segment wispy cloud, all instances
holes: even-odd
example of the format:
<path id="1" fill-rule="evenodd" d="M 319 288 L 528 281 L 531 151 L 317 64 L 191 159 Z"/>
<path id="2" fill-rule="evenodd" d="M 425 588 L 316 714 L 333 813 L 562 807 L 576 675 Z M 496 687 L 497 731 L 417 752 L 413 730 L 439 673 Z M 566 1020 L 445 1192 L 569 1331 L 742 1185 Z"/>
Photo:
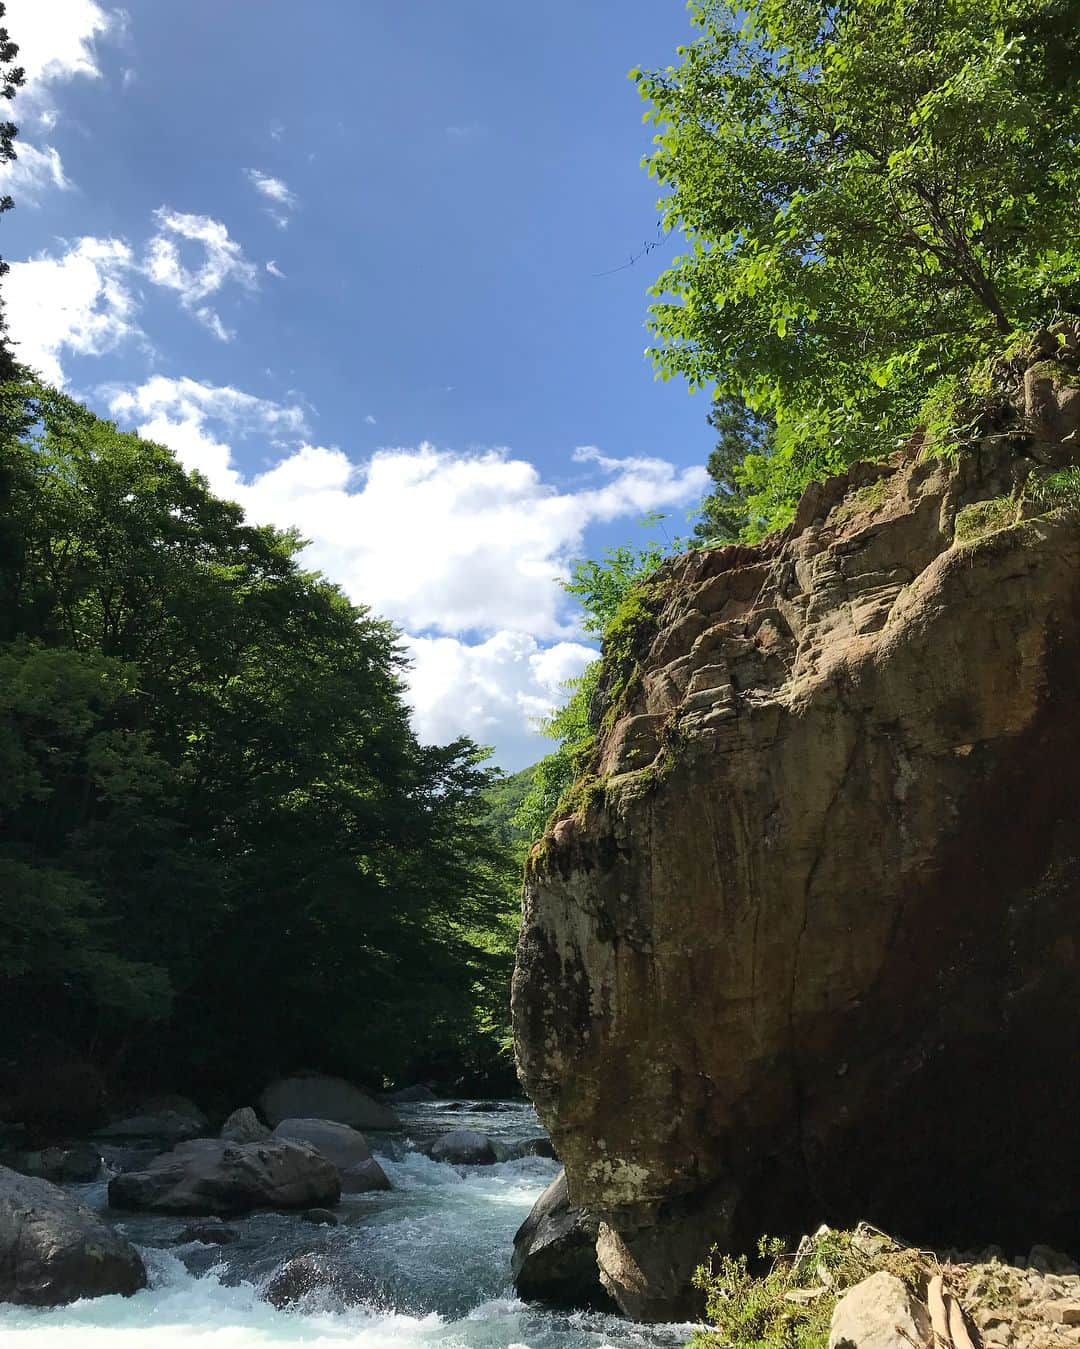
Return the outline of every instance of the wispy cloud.
<path id="1" fill-rule="evenodd" d="M 49 189 L 66 190 L 71 188 L 72 184 L 65 174 L 60 155 L 54 147 L 46 145 L 42 150 L 30 144 L 17 144 L 17 158 L 0 166 L 0 192 L 12 194 L 20 204 L 36 205 Z"/>
<path id="2" fill-rule="evenodd" d="M 265 263 L 265 268 L 266 272 L 275 277 L 281 279 L 285 279 L 286 274 L 282 271 L 275 261 L 272 259 Z"/>
<path id="3" fill-rule="evenodd" d="M 265 209 L 278 226 L 283 229 L 287 227 L 291 212 L 295 210 L 298 204 L 298 199 L 283 180 L 253 168 L 249 168 L 244 171 L 249 182 L 267 204 Z"/>
<path id="4" fill-rule="evenodd" d="M 227 341 L 234 335 L 225 327 L 216 311 L 203 302 L 232 280 L 247 288 L 255 285 L 256 267 L 245 258 L 240 244 L 230 237 L 226 226 L 212 217 L 178 212 L 162 206 L 153 214 L 158 228 L 148 245 L 144 267 L 145 274 L 153 283 L 176 293 L 182 306 L 190 311 L 218 340 Z M 185 241 L 201 246 L 203 253 L 201 264 L 195 267 L 186 266 L 181 255 L 180 244 Z"/>

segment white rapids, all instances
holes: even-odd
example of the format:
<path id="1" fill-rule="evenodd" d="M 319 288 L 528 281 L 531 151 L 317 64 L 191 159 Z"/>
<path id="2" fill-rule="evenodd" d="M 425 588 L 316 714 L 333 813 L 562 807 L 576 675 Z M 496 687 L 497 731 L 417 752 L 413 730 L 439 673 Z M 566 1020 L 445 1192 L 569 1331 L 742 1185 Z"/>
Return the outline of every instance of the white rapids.
<path id="1" fill-rule="evenodd" d="M 356 1349 L 679 1349 L 691 1335 L 692 1326 L 645 1327 L 595 1313 L 562 1313 L 525 1304 L 514 1298 L 509 1268 L 513 1234 L 558 1168 L 555 1162 L 533 1157 L 485 1167 L 457 1167 L 435 1162 L 410 1149 L 409 1140 L 452 1128 L 474 1128 L 511 1143 L 541 1132 L 531 1108 L 503 1102 L 451 1113 L 438 1103 L 403 1108 L 407 1135 L 368 1138 L 395 1189 L 344 1200 L 336 1228 L 315 1228 L 293 1216 L 264 1214 L 231 1221 L 242 1240 L 226 1248 L 174 1244 L 178 1232 L 192 1220 L 124 1216 L 116 1225 L 143 1251 L 151 1286 L 132 1298 L 107 1297 L 47 1311 L 0 1305 L 0 1345 L 7 1349 L 254 1349 L 258 1346 L 352 1346 Z M 313 1304 L 281 1312 L 260 1297 L 268 1277 L 283 1259 L 303 1251 L 324 1251 L 363 1273 L 379 1291 L 369 1303 L 347 1308 Z M 75 1187 L 85 1201 L 104 1208 L 106 1186 Z"/>

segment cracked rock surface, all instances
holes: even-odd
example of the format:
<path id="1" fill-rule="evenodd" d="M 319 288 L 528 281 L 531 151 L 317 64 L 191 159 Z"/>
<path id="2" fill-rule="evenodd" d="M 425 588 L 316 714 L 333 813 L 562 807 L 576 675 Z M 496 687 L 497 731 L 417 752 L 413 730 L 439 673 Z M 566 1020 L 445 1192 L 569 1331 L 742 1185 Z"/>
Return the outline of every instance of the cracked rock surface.
<path id="1" fill-rule="evenodd" d="M 1073 1243 L 1080 1202 L 1075 1150 L 1080 1091 L 1075 1065 L 1080 932 L 1080 531 L 1075 514 L 1055 509 L 958 541 L 954 521 L 963 507 L 1014 493 L 1033 462 L 1063 463 L 1080 414 L 1071 386 L 1038 415 L 1063 440 L 992 445 L 954 467 L 901 455 L 807 489 L 794 526 L 760 545 L 708 549 L 671 560 L 648 583 L 649 613 L 616 663 L 604 656 L 594 782 L 580 809 L 555 823 L 529 860 L 513 1002 L 520 1075 L 565 1165 L 570 1202 L 603 1222 L 602 1278 L 625 1312 L 650 1320 L 696 1312 L 689 1277 L 711 1245 L 750 1250 L 760 1232 L 788 1233 L 864 1217 L 915 1242 Z"/>

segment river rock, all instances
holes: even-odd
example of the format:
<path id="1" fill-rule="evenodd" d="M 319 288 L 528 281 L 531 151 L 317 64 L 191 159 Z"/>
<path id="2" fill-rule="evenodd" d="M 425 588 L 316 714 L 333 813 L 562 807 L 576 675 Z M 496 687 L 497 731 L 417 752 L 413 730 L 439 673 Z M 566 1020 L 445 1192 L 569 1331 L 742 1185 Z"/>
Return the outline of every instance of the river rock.
<path id="1" fill-rule="evenodd" d="M 204 1136 L 208 1129 L 208 1120 L 199 1107 L 184 1096 L 162 1096 L 145 1101 L 136 1113 L 113 1122 L 97 1133 L 96 1137 L 111 1142 L 134 1140 L 151 1140 L 172 1145 Z"/>
<path id="2" fill-rule="evenodd" d="M 514 1152 L 517 1157 L 535 1156 L 558 1161 L 551 1139 L 544 1136 L 525 1140 L 515 1146 Z"/>
<path id="3" fill-rule="evenodd" d="M 324 1076 L 311 1075 L 281 1079 L 268 1086 L 261 1095 L 260 1102 L 265 1118 L 275 1127 L 283 1120 L 296 1118 L 329 1120 L 359 1129 L 397 1129 L 401 1127 L 400 1118 L 391 1106 L 380 1102 L 343 1079 Z"/>
<path id="4" fill-rule="evenodd" d="M 39 1151 L 25 1152 L 17 1155 L 11 1162 L 12 1168 L 26 1175 L 42 1178 L 58 1183 L 87 1183 L 97 1179 L 101 1171 L 103 1158 L 102 1153 L 97 1146 L 90 1144 L 71 1144 L 73 1145 L 48 1147 Z"/>
<path id="5" fill-rule="evenodd" d="M 210 1220 L 186 1226 L 176 1237 L 175 1244 L 197 1243 L 211 1245 L 223 1245 L 232 1244 L 239 1240 L 239 1233 L 219 1220 Z"/>
<path id="6" fill-rule="evenodd" d="M 340 1173 L 343 1193 L 359 1193 L 367 1191 L 391 1189 L 390 1183 L 380 1165 L 373 1157 L 363 1135 L 349 1126 L 322 1119 L 285 1119 L 274 1128 L 273 1137 L 304 1144 L 315 1149 L 329 1160 Z"/>
<path id="7" fill-rule="evenodd" d="M 312 1310 L 337 1311 L 344 1307 L 365 1302 L 382 1302 L 382 1289 L 376 1281 L 364 1275 L 353 1267 L 323 1253 L 310 1252 L 294 1256 L 282 1263 L 270 1278 L 263 1293 L 264 1299 L 279 1309 L 288 1309 L 302 1301 Z"/>
<path id="8" fill-rule="evenodd" d="M 474 1130 L 453 1130 L 437 1138 L 423 1149 L 432 1160 L 459 1165 L 490 1165 L 507 1159 L 510 1151 L 487 1135 Z"/>
<path id="9" fill-rule="evenodd" d="M 791 527 L 758 544 L 705 549 L 666 561 L 640 589 L 637 620 L 607 652 L 593 709 L 599 735 L 578 808 L 564 810 L 528 859 L 513 995 L 515 1042 L 521 1078 L 567 1170 L 571 1194 L 621 1237 L 647 1286 L 686 1288 L 709 1248 L 752 1250 L 761 1232 L 811 1231 L 823 1214 L 873 1214 L 875 1222 L 916 1242 L 971 1246 L 990 1233 L 1017 1250 L 1038 1241 L 1069 1249 L 1080 1204 L 1080 1170 L 1062 1164 L 1075 1155 L 1080 1083 L 1074 1064 L 1080 956 L 1080 722 L 1080 531 L 1074 514 L 1057 510 L 1015 523 L 1000 506 L 1036 462 L 1076 461 L 1077 445 L 1028 440 L 1020 454 L 1002 435 L 953 464 L 911 454 L 860 466 L 807 489 Z M 984 524 L 956 535 L 955 523 L 970 506 Z"/>
<path id="10" fill-rule="evenodd" d="M 931 1343 L 931 1326 L 926 1307 L 911 1294 L 900 1279 L 885 1271 L 879 1271 L 847 1291 L 837 1302 L 831 1321 L 828 1349 L 910 1349 Z"/>
<path id="11" fill-rule="evenodd" d="M 236 1215 L 259 1209 L 292 1210 L 337 1204 L 342 1186 L 336 1167 L 318 1152 L 304 1145 L 281 1140 L 235 1145 L 224 1140 L 202 1139 L 184 1143 L 153 1160 L 145 1169 L 115 1176 L 109 1185 L 109 1202 L 113 1207 L 162 1213 Z"/>
<path id="12" fill-rule="evenodd" d="M 254 1110 L 250 1107 L 242 1107 L 231 1113 L 224 1123 L 220 1132 L 220 1138 L 237 1143 L 261 1142 L 270 1137 L 272 1131 L 259 1120 Z"/>
<path id="13" fill-rule="evenodd" d="M 434 1092 L 424 1084 L 417 1084 L 396 1091 L 388 1095 L 387 1100 L 396 1104 L 403 1104 L 432 1101 L 436 1099 Z"/>
<path id="14" fill-rule="evenodd" d="M 314 1208 L 304 1212 L 301 1216 L 303 1221 L 316 1225 L 337 1226 L 339 1220 L 332 1210 L 321 1208 Z"/>
<path id="15" fill-rule="evenodd" d="M 112 1294 L 131 1295 L 146 1285 L 146 1272 L 138 1252 L 89 1209 L 59 1187 L 46 1180 L 23 1176 L 0 1166 L 0 1301 L 37 1306 L 54 1306 L 86 1298 Z"/>
<path id="16" fill-rule="evenodd" d="M 596 1254 L 597 1222 L 570 1205 L 564 1170 L 544 1191 L 514 1237 L 512 1271 L 516 1292 L 524 1301 L 540 1301 L 560 1307 L 611 1310 L 613 1305 L 601 1283 Z"/>

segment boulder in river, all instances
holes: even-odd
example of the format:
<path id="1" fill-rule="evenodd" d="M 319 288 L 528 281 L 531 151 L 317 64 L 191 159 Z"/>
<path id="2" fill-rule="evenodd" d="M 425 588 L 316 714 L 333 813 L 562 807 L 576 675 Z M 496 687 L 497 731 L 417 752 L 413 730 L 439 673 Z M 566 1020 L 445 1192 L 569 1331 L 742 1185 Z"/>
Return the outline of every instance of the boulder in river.
<path id="1" fill-rule="evenodd" d="M 213 1138 L 187 1142 L 154 1159 L 145 1169 L 115 1176 L 109 1185 L 109 1201 L 112 1207 L 162 1213 L 236 1215 L 260 1209 L 298 1210 L 338 1203 L 342 1182 L 336 1168 L 322 1154 L 307 1146 L 278 1139 L 259 1143 L 235 1144 Z"/>
<path id="2" fill-rule="evenodd" d="M 115 1121 L 99 1131 L 95 1137 L 112 1142 L 121 1142 L 131 1140 L 153 1140 L 171 1145 L 204 1136 L 209 1127 L 207 1118 L 197 1105 L 183 1096 L 166 1096 L 146 1100 L 135 1113 Z"/>
<path id="3" fill-rule="evenodd" d="M 543 1136 L 524 1140 L 516 1145 L 513 1153 L 518 1157 L 536 1156 L 552 1160 L 558 1160 L 552 1141 L 546 1136 Z"/>
<path id="4" fill-rule="evenodd" d="M 328 1120 L 358 1129 L 397 1129 L 401 1127 L 400 1118 L 392 1107 L 379 1101 L 343 1079 L 318 1075 L 279 1079 L 265 1089 L 259 1099 L 263 1114 L 273 1127 L 283 1120 L 299 1118 Z"/>
<path id="5" fill-rule="evenodd" d="M 253 1108 L 246 1106 L 233 1111 L 225 1121 L 220 1132 L 220 1138 L 239 1143 L 260 1142 L 270 1137 L 272 1131 L 259 1120 Z"/>
<path id="6" fill-rule="evenodd" d="M 391 1185 L 380 1165 L 373 1157 L 363 1135 L 349 1126 L 322 1119 L 285 1119 L 277 1125 L 273 1133 L 274 1138 L 304 1144 L 315 1149 L 333 1163 L 341 1175 L 342 1193 L 360 1193 L 368 1191 L 390 1189 Z"/>
<path id="7" fill-rule="evenodd" d="M 662 1319 L 675 1319 L 708 1247 L 751 1251 L 760 1233 L 810 1230 L 822 1216 L 863 1214 L 921 1244 L 1076 1242 L 1080 1171 L 1075 1165 L 1080 1076 L 1075 1070 L 1080 959 L 1080 792 L 1080 528 L 1062 496 L 1051 510 L 1024 489 L 1035 465 L 1077 464 L 1080 370 L 1063 358 L 1040 370 L 1040 405 L 999 408 L 994 433 L 951 462 L 909 450 L 808 486 L 791 526 L 757 544 L 707 548 L 666 560 L 635 594 L 636 617 L 605 656 L 593 709 L 600 730 L 585 780 L 528 858 L 512 1005 L 520 1077 L 566 1166 L 573 1197 L 607 1224 L 624 1254 L 609 1267 L 637 1281 Z M 1067 412 L 1071 428 L 1055 442 L 1050 424 Z"/>
<path id="8" fill-rule="evenodd" d="M 432 1101 L 436 1099 L 434 1092 L 427 1086 L 423 1084 L 418 1084 L 395 1091 L 389 1094 L 386 1099 L 396 1104 L 403 1104 Z"/>
<path id="9" fill-rule="evenodd" d="M 75 1143 L 69 1145 L 48 1147 L 37 1151 L 29 1151 L 16 1154 L 9 1163 L 13 1169 L 27 1175 L 45 1179 L 58 1183 L 86 1183 L 95 1180 L 100 1174 L 103 1160 L 101 1152 L 96 1145 Z"/>
<path id="10" fill-rule="evenodd" d="M 291 1257 L 282 1263 L 270 1278 L 263 1293 L 264 1299 L 279 1309 L 287 1309 L 302 1301 L 311 1309 L 336 1311 L 344 1307 L 365 1302 L 382 1302 L 382 1289 L 378 1283 L 342 1261 L 323 1253 L 308 1252 Z"/>
<path id="11" fill-rule="evenodd" d="M 131 1295 L 146 1285 L 146 1272 L 138 1252 L 96 1214 L 50 1181 L 24 1176 L 0 1166 L 0 1301 L 37 1306 L 56 1306 L 81 1299 L 112 1294 Z"/>
<path id="12" fill-rule="evenodd" d="M 190 1225 L 182 1229 L 175 1239 L 175 1244 L 197 1243 L 209 1245 L 223 1245 L 232 1244 L 239 1240 L 239 1232 L 218 1219 L 209 1219 L 202 1222 Z"/>
<path id="13" fill-rule="evenodd" d="M 601 1284 L 595 1249 L 599 1223 L 569 1204 L 566 1177 L 563 1170 L 544 1191 L 514 1237 L 512 1271 L 516 1292 L 524 1301 L 541 1301 L 560 1307 L 611 1310 L 615 1307 Z"/>
<path id="14" fill-rule="evenodd" d="M 474 1130 L 453 1130 L 428 1143 L 423 1149 L 432 1160 L 459 1165 L 489 1165 L 509 1159 L 509 1148 L 486 1135 Z"/>

